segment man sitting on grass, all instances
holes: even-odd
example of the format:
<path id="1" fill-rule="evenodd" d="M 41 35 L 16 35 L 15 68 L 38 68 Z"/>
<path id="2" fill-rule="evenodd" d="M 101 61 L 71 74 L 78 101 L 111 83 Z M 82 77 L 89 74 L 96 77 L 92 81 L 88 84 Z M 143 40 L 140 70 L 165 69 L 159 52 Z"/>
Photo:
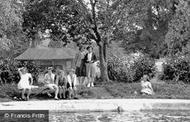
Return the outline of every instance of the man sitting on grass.
<path id="1" fill-rule="evenodd" d="M 45 85 L 45 86 L 51 90 L 55 91 L 55 95 L 54 99 L 58 100 L 56 99 L 58 99 L 58 95 L 59 89 L 57 85 L 55 83 L 55 74 L 53 74 L 52 69 L 54 68 L 50 67 L 48 69 L 48 73 L 45 74 L 45 79 L 44 77 Z M 49 97 L 50 96 L 51 98 L 51 95 L 48 91 L 47 93 Z"/>

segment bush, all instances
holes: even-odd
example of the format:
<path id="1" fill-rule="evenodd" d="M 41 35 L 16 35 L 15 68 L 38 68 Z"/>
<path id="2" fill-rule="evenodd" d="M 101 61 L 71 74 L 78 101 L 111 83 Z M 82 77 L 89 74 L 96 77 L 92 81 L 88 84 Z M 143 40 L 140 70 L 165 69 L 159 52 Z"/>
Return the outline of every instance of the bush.
<path id="1" fill-rule="evenodd" d="M 127 82 L 135 82 L 139 80 L 145 74 L 150 74 L 148 75 L 154 74 L 154 60 L 146 56 L 140 55 L 136 57 L 132 55 L 127 56 L 119 57 L 115 55 L 110 55 L 108 62 L 108 74 L 110 79 L 113 80 Z"/>
<path id="2" fill-rule="evenodd" d="M 129 76 L 130 74 L 131 81 L 135 81 L 133 82 L 139 81 L 142 77 L 142 76 L 146 74 L 150 76 L 150 77 L 154 76 L 155 70 L 155 63 L 154 59 L 153 59 L 149 57 L 145 56 L 143 57 L 142 57 L 135 61 L 130 68 L 130 71 L 131 69 Z"/>
<path id="3" fill-rule="evenodd" d="M 4 61 L 4 62 L 0 67 L 1 72 L 0 75 L 1 73 L 1 78 L 4 83 L 18 83 L 20 79 L 19 72 L 18 74 L 18 69 L 19 67 L 23 67 L 23 66 L 27 67 L 29 73 L 31 73 L 34 79 L 34 83 L 38 83 L 37 82 L 38 75 L 40 71 L 40 67 L 33 62 L 31 61 L 22 61 L 24 62 L 16 61 Z"/>
<path id="4" fill-rule="evenodd" d="M 173 58 L 169 60 L 168 60 L 167 64 L 164 65 L 164 73 L 162 77 L 163 80 L 171 81 L 172 80 L 173 82 L 177 82 L 182 81 L 185 83 L 189 83 L 190 81 L 190 62 L 188 57 L 176 57 L 178 58 Z"/>
<path id="5" fill-rule="evenodd" d="M 5 84 L 1 86 L 0 87 L 0 97 L 3 98 L 12 98 L 16 96 L 17 97 L 19 97 L 21 94 L 17 88 L 17 85 L 15 84 Z"/>
<path id="6" fill-rule="evenodd" d="M 17 70 L 17 65 L 16 67 L 15 62 L 6 60 L 2 62 L 4 63 L 0 65 L 0 69 L 1 73 L 0 71 L 0 76 L 2 80 L 3 83 L 10 83 L 14 82 L 17 83 L 18 82 L 20 78 L 19 74 Z"/>

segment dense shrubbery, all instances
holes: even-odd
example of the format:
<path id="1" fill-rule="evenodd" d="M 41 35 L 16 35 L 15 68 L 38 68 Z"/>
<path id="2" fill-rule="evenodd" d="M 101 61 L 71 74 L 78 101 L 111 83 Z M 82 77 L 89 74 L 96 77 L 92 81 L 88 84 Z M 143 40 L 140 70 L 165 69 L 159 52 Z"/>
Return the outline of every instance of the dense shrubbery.
<path id="1" fill-rule="evenodd" d="M 17 90 L 17 85 L 15 84 L 3 84 L 5 85 L 1 85 L 0 88 L 0 98 L 11 98 L 11 99 L 16 96 L 16 97 L 21 95 L 20 94 L 20 93 L 18 89 Z"/>
<path id="2" fill-rule="evenodd" d="M 121 58 L 115 55 L 113 55 L 109 57 L 108 66 L 108 70 L 109 78 L 112 80 L 127 82 L 135 82 L 139 80 L 145 74 L 152 75 L 154 72 L 154 60 L 146 56 L 141 55 L 137 56 L 130 55 L 126 57 L 121 57 Z"/>
<path id="3" fill-rule="evenodd" d="M 177 82 L 182 81 L 185 83 L 189 83 L 190 81 L 190 62 L 188 58 L 186 57 L 182 58 L 175 58 L 168 60 L 167 64 L 164 65 L 164 72 L 162 76 L 162 80 Z"/>
<path id="4" fill-rule="evenodd" d="M 0 66 L 0 76 L 2 80 L 3 83 L 9 83 L 16 82 L 16 84 L 19 80 L 20 79 L 19 74 L 17 71 L 17 66 L 16 64 L 18 63 L 8 60 L 4 60 L 2 64 Z"/>
<path id="5" fill-rule="evenodd" d="M 142 77 L 145 73 L 146 74 L 150 76 L 150 77 L 154 76 L 155 68 L 154 69 L 155 64 L 154 59 L 150 58 L 151 57 L 143 56 L 145 57 L 141 57 L 133 63 L 131 67 L 130 66 L 131 71 L 130 74 L 131 72 L 130 76 L 131 74 L 130 78 L 131 76 L 131 81 L 139 81 Z"/>
<path id="6" fill-rule="evenodd" d="M 20 67 L 24 67 L 23 66 L 27 67 L 28 71 L 29 72 L 31 73 L 34 79 L 34 83 L 35 82 L 37 81 L 37 77 L 39 73 L 40 69 L 40 67 L 33 62 L 29 61 L 29 62 L 24 61 L 26 62 L 12 61 L 4 61 L 4 63 L 0 65 L 0 76 L 3 83 L 18 83 L 18 82 L 20 78 L 18 71 L 19 66 Z"/>

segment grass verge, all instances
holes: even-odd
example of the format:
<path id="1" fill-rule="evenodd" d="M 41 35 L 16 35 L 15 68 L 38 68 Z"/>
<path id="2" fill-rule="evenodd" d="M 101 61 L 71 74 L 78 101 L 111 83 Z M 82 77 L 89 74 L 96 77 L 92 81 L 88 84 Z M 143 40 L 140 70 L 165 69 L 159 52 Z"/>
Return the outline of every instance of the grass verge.
<path id="1" fill-rule="evenodd" d="M 114 82 L 112 83 L 101 85 L 97 85 L 96 87 L 92 88 L 88 88 L 82 87 L 78 88 L 78 98 L 81 99 L 108 99 L 113 98 L 111 99 L 117 98 L 136 99 L 140 98 L 161 99 L 190 99 L 190 84 L 177 84 L 165 83 L 163 84 L 153 83 L 153 88 L 155 92 L 155 95 L 151 96 L 142 96 L 140 93 L 141 88 L 140 83 L 120 83 L 116 82 L 115 84 Z M 12 101 L 15 96 L 18 97 L 21 95 L 21 91 L 18 90 L 16 84 L 5 84 L 0 86 L 0 102 Z M 36 89 L 32 91 L 32 93 L 31 98 L 37 100 L 43 100 L 50 99 L 47 95 L 42 93 L 37 95 L 36 94 L 42 89 Z"/>

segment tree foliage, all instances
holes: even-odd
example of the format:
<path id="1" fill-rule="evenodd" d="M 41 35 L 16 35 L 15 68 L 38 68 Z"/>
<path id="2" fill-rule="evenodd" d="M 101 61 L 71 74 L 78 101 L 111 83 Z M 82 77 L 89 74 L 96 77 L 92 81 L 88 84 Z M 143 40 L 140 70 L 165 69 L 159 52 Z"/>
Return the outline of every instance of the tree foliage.
<path id="1" fill-rule="evenodd" d="M 22 31 L 22 13 L 23 13 L 26 0 L 1 0 L 0 3 L 0 40 L 0 50 L 2 55 L 0 56 L 7 57 L 17 55 L 20 51 L 19 52 L 18 48 L 26 47 L 22 45 L 24 44 L 22 43 L 27 43 L 26 39 L 23 32 Z"/>
<path id="2" fill-rule="evenodd" d="M 179 38 L 174 36 L 180 35 L 182 34 L 176 34 L 175 30 L 178 28 L 186 30 L 183 34 L 185 36 L 179 36 L 184 40 L 188 40 L 189 31 L 187 24 L 190 21 L 186 19 L 184 24 L 182 27 L 181 24 L 175 24 L 181 22 L 183 18 L 188 18 L 187 13 L 189 9 L 182 7 L 180 0 L 111 0 L 47 0 L 35 0 L 29 2 L 23 15 L 24 20 L 23 25 L 23 30 L 27 33 L 28 37 L 33 39 L 35 34 L 40 31 L 44 32 L 47 28 L 51 30 L 51 38 L 55 41 L 61 41 L 65 43 L 65 45 L 71 41 L 73 41 L 79 44 L 90 42 L 93 40 L 98 44 L 99 50 L 101 68 L 102 76 L 107 80 L 107 47 L 110 42 L 115 40 L 122 41 L 124 46 L 128 50 L 140 50 L 151 55 L 152 56 L 157 58 L 163 55 L 167 55 L 168 49 L 178 49 L 174 46 L 171 46 L 183 41 L 180 42 L 173 38 Z M 171 40 L 175 40 L 175 44 L 171 44 Z M 179 8 L 185 8 L 181 10 Z M 184 13 L 181 16 L 181 12 Z M 179 30 L 177 33 L 181 33 Z"/>
<path id="3" fill-rule="evenodd" d="M 118 0 L 91 0 L 87 2 L 82 0 L 73 0 L 69 1 L 55 0 L 46 1 L 47 0 L 37 1 L 32 2 L 27 6 L 27 10 L 24 14 L 24 21 L 23 25 L 28 33 L 28 36 L 31 37 L 40 30 L 50 29 L 52 30 L 51 35 L 54 40 L 61 40 L 68 44 L 71 40 L 76 42 L 80 44 L 84 42 L 89 42 L 93 39 L 99 47 L 100 57 L 100 61 L 104 70 L 104 76 L 107 76 L 106 51 L 107 44 L 113 39 L 113 32 L 117 25 L 119 20 L 120 20 L 126 11 L 122 11 L 125 6 L 119 6 L 123 4 Z"/>
<path id="4" fill-rule="evenodd" d="M 176 13 L 172 19 L 169 25 L 169 29 L 166 35 L 166 39 L 165 40 L 167 44 L 168 48 L 168 54 L 172 56 L 176 55 L 177 54 L 187 54 L 189 53 L 190 35 L 190 2 L 184 1 L 185 0 L 181 0 L 178 5 L 177 8 Z"/>
<path id="5" fill-rule="evenodd" d="M 140 50 L 145 53 L 150 54 L 150 56 L 156 57 L 157 58 L 163 55 L 167 52 L 165 42 L 165 36 L 168 30 L 168 24 L 175 13 L 176 9 L 175 5 L 176 5 L 178 1 L 176 0 L 158 0 L 144 1 L 140 1 L 142 2 L 140 5 L 138 0 L 137 0 L 134 5 L 138 7 L 138 8 L 131 7 L 136 11 L 132 14 L 128 15 L 133 21 L 129 23 L 135 27 L 132 32 L 130 28 L 130 31 L 124 31 L 123 33 L 125 36 L 121 38 L 126 49 L 129 50 Z M 126 26 L 121 26 L 124 27 Z"/>

